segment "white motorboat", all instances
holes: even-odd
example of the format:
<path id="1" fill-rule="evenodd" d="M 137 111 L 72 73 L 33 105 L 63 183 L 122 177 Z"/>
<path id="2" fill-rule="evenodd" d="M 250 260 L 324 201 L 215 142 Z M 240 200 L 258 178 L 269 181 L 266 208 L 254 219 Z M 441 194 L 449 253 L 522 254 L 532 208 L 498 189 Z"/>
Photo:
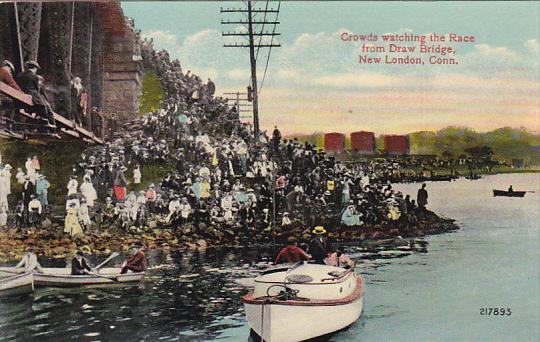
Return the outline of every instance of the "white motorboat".
<path id="1" fill-rule="evenodd" d="M 34 288 L 34 285 L 32 272 L 26 272 L 17 274 L 0 272 L 0 297 L 23 294 L 33 292 Z"/>
<path id="2" fill-rule="evenodd" d="M 93 274 L 77 275 L 71 275 L 71 268 L 43 268 L 43 274 L 34 270 L 33 277 L 35 286 L 41 286 L 64 287 L 91 285 L 112 284 L 136 282 L 140 281 L 144 276 L 145 272 L 129 272 L 124 274 L 120 274 L 121 268 L 102 268 L 97 272 Z M 15 268 L 7 267 L 0 267 L 0 272 L 16 272 Z"/>
<path id="3" fill-rule="evenodd" d="M 360 316 L 362 310 L 364 286 L 363 279 L 351 269 L 315 264 L 298 263 L 292 266 L 275 268 L 261 273 L 255 280 L 255 287 L 253 291 L 242 297 L 244 304 L 248 323 L 255 332 L 266 342 L 276 342 L 301 341 L 325 335 L 343 329 L 355 322 Z"/>

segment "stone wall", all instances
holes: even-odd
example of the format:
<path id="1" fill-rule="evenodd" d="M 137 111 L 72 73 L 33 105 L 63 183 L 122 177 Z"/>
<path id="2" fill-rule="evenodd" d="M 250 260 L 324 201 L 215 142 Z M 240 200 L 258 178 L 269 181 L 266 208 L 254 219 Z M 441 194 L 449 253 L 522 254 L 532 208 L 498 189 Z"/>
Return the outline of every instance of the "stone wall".
<path id="1" fill-rule="evenodd" d="M 103 92 L 101 106 L 106 112 L 117 113 L 117 118 L 121 120 L 129 118 L 138 113 L 139 107 L 139 98 L 142 92 L 142 62 L 140 56 L 140 42 L 135 32 L 131 30 L 122 35 L 111 35 L 105 38 L 103 46 Z"/>
<path id="2" fill-rule="evenodd" d="M 41 66 L 40 74 L 44 76 L 54 110 L 68 117 L 70 108 L 69 87 L 70 75 L 81 77 L 90 99 L 89 105 L 97 107 L 107 117 L 127 118 L 138 113 L 142 84 L 142 75 L 141 44 L 132 20 L 125 18 L 119 1 L 102 2 L 48 2 L 40 3 L 39 12 L 34 11 L 34 3 L 21 3 L 17 5 L 19 10 L 21 46 L 19 46 L 15 16 L 15 5 L 11 3 L 0 3 L 0 59 L 6 58 L 14 62 L 17 74 L 21 69 L 20 52 L 27 58 L 34 55 Z M 91 128 L 91 116 L 85 119 L 87 128 Z"/>

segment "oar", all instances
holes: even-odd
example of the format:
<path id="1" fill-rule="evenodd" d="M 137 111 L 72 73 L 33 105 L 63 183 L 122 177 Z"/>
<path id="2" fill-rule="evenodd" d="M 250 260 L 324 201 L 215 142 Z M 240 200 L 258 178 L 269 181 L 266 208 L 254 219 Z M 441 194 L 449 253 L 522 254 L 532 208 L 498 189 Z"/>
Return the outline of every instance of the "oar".
<path id="1" fill-rule="evenodd" d="M 101 275 L 97 273 L 88 272 L 87 274 L 90 275 L 94 276 L 111 280 L 114 282 L 119 282 L 118 277 L 119 276 L 111 276 Z"/>
<path id="2" fill-rule="evenodd" d="M 118 256 L 120 254 L 116 252 L 113 252 L 107 259 L 93 269 L 97 271 L 114 258 Z"/>

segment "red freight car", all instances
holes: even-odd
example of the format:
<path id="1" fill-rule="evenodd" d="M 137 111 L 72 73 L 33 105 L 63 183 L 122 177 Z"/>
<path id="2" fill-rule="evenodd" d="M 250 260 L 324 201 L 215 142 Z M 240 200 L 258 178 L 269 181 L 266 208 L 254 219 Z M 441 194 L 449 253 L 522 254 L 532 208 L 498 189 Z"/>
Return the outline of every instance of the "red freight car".
<path id="1" fill-rule="evenodd" d="M 409 154 L 409 143 L 408 136 L 400 135 L 385 135 L 384 138 L 384 149 L 387 153 L 392 154 L 401 154 L 399 155 Z"/>
<path id="2" fill-rule="evenodd" d="M 375 149 L 375 135 L 373 132 L 361 131 L 351 133 L 351 150 L 364 154 L 373 154 Z"/>
<path id="3" fill-rule="evenodd" d="M 338 133 L 328 133 L 324 135 L 324 148 L 326 152 L 333 153 L 339 153 L 343 152 L 344 148 L 345 137 L 344 134 Z"/>

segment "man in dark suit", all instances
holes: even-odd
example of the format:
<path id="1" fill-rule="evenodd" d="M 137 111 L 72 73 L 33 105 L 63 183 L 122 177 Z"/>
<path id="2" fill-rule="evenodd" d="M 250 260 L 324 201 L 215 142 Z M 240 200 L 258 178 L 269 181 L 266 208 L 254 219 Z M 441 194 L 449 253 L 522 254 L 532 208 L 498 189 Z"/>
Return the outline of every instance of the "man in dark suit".
<path id="1" fill-rule="evenodd" d="M 29 219 L 28 210 L 28 206 L 31 200 L 32 200 L 31 196 L 35 195 L 35 188 L 34 184 L 30 181 L 30 177 L 26 175 L 24 180 L 23 187 L 22 196 L 24 211 L 24 220 L 27 225 L 28 223 L 28 217 Z"/>
<path id="2" fill-rule="evenodd" d="M 324 264 L 324 259 L 330 251 L 327 240 L 324 236 L 326 234 L 326 230 L 322 226 L 318 226 L 313 229 L 312 233 L 315 235 L 311 240 L 309 244 L 308 251 L 311 255 L 313 261 L 318 264 Z"/>
<path id="3" fill-rule="evenodd" d="M 17 81 L 22 91 L 32 96 L 33 106 L 30 110 L 38 115 L 51 126 L 55 126 L 55 122 L 52 113 L 52 109 L 45 97 L 40 91 L 40 86 L 39 77 L 37 74 L 37 70 L 41 68 L 38 63 L 34 61 L 28 61 L 26 64 L 26 70 L 18 74 Z"/>

